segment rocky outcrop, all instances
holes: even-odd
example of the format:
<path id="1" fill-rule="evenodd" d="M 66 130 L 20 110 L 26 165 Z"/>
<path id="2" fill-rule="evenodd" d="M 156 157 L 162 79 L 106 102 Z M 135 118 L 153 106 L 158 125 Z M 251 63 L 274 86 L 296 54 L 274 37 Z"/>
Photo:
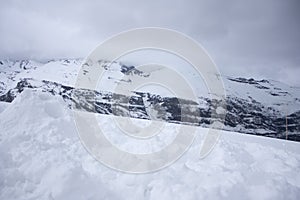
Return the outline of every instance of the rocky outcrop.
<path id="1" fill-rule="evenodd" d="M 63 85 L 58 83 L 45 80 L 40 81 L 32 79 L 23 79 L 18 82 L 16 86 L 0 96 L 0 101 L 12 102 L 15 97 L 25 89 L 29 89 L 61 96 L 67 103 L 70 108 L 75 109 L 83 110 L 88 112 L 137 118 L 152 120 L 163 120 L 172 123 L 180 123 L 208 127 L 212 122 L 222 120 L 211 114 L 216 111 L 217 100 L 205 98 L 200 99 L 205 102 L 205 106 L 199 104 L 190 100 L 180 99 L 173 97 L 164 97 L 154 94 L 139 92 L 133 92 L 131 96 L 127 96 L 110 92 L 89 90 L 85 89 L 75 89 L 72 87 Z M 286 138 L 286 129 L 288 129 L 288 139 L 296 141 L 300 141 L 300 112 L 295 112 L 286 116 L 282 116 L 275 108 L 266 107 L 261 103 L 231 96 L 226 97 L 226 114 L 224 123 L 225 125 L 224 129 L 237 132 L 260 135 L 278 138 Z"/>

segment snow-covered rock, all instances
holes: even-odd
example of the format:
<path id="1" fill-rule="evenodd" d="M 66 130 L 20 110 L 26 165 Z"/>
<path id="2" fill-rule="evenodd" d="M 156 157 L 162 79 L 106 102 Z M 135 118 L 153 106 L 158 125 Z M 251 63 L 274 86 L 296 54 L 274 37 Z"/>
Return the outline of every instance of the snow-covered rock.
<path id="1" fill-rule="evenodd" d="M 127 84 L 131 84 L 131 77 L 138 76 L 146 80 L 151 77 L 152 73 L 159 73 L 159 69 L 154 72 L 145 72 L 138 69 L 133 66 L 118 62 L 111 62 L 100 60 L 97 64 L 105 70 L 104 83 L 105 91 L 82 91 L 85 97 L 97 97 L 96 101 L 90 98 L 84 98 L 76 99 L 72 98 L 74 84 L 81 64 L 84 64 L 82 59 L 63 59 L 61 60 L 55 60 L 42 63 L 28 60 L 18 61 L 5 60 L 0 62 L 0 101 L 11 102 L 20 93 L 26 88 L 47 92 L 56 95 L 62 96 L 70 105 L 75 102 L 76 108 L 104 114 L 116 114 L 122 116 L 127 116 L 145 119 L 166 120 L 170 122 L 181 123 L 182 119 L 180 112 L 181 106 L 176 98 L 162 94 L 160 90 L 138 90 L 130 97 L 124 96 L 117 94 L 110 90 L 114 85 Z M 291 87 L 282 83 L 271 80 L 256 80 L 252 78 L 238 78 L 222 76 L 227 95 L 226 104 L 225 130 L 250 134 L 260 135 L 285 139 L 287 133 L 290 140 L 300 141 L 300 89 L 295 87 Z M 196 121 L 188 116 L 184 116 L 187 122 L 193 122 L 192 124 L 208 127 L 215 119 L 211 118 L 211 114 L 216 108 L 214 99 L 211 99 L 208 93 L 203 92 L 201 87 L 197 89 L 202 92 L 198 97 L 199 102 L 181 99 L 189 109 L 198 112 L 199 117 Z M 195 81 L 197 75 L 188 72 L 185 74 L 190 80 Z M 82 67 L 89 66 L 88 61 Z M 88 74 L 88 67 L 84 71 Z M 194 84 L 198 88 L 198 83 Z M 112 106 L 115 109 L 113 113 Z M 174 66 L 178 68 L 181 66 Z"/>

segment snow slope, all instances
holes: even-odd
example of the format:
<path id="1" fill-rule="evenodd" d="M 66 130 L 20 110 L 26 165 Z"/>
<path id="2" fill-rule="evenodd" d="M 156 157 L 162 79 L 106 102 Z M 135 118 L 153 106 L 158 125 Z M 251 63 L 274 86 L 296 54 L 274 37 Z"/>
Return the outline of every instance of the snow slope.
<path id="1" fill-rule="evenodd" d="M 238 134 L 231 132 L 222 131 L 222 135 L 216 146 L 210 155 L 204 159 L 199 159 L 200 146 L 207 131 L 205 128 L 197 128 L 197 137 L 191 148 L 177 161 L 169 167 L 154 173 L 137 175 L 118 172 L 104 166 L 93 159 L 82 146 L 77 135 L 71 112 L 61 97 L 25 89 L 11 104 L 1 106 L 3 110 L 0 115 L 0 199 L 137 199 L 273 199 L 299 199 L 300 193 L 300 144 L 295 142 Z M 111 116 L 99 115 L 104 127 L 111 127 Z M 179 125 L 170 124 L 165 133 L 173 133 Z M 109 130 L 116 134 L 118 129 L 107 128 L 109 134 Z M 115 145 L 122 145 L 122 141 L 115 140 Z M 149 144 L 156 148 L 157 143 Z"/>

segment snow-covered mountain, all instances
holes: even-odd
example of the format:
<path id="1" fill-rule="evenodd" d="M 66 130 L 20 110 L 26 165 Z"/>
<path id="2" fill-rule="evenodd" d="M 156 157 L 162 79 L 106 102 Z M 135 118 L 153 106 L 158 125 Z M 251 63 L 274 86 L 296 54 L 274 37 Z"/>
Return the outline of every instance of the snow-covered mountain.
<path id="1" fill-rule="evenodd" d="M 75 108 L 103 114 L 112 114 L 122 116 L 128 116 L 136 118 L 158 120 L 164 120 L 176 123 L 187 123 L 204 127 L 208 127 L 213 121 L 218 120 L 211 117 L 215 109 L 216 100 L 210 98 L 208 93 L 199 94 L 197 103 L 187 99 L 179 99 L 173 96 L 161 94 L 159 91 L 134 91 L 130 97 L 107 90 L 90 91 L 88 90 L 76 90 L 77 96 L 71 95 L 75 93 L 74 86 L 79 69 L 84 61 L 81 59 L 64 59 L 62 60 L 53 60 L 42 63 L 30 60 L 21 60 L 17 61 L 7 60 L 0 61 L 0 101 L 10 102 L 26 88 L 48 92 L 54 95 L 59 95 L 71 105 L 75 103 Z M 291 140 L 300 141 L 300 88 L 292 87 L 276 81 L 270 80 L 257 80 L 253 78 L 248 78 L 222 76 L 225 87 L 227 96 L 226 101 L 226 107 L 227 113 L 225 119 L 225 125 L 224 129 L 237 132 L 281 138 L 287 138 Z M 103 67 L 107 73 L 104 78 L 105 84 L 105 88 L 114 88 L 109 86 L 120 84 L 130 84 L 131 76 L 140 76 L 146 79 L 154 72 L 148 72 L 142 71 L 131 65 L 127 65 L 120 62 L 111 63 L 106 61 L 99 61 L 99 67 Z M 188 116 L 182 117 L 180 108 L 183 106 L 187 107 L 191 113 L 192 111 L 191 116 L 200 115 L 196 120 Z M 158 116 L 153 116 L 153 112 Z M 163 109 L 163 113 L 159 113 Z"/>
<path id="2" fill-rule="evenodd" d="M 298 172 L 300 164 L 300 146 L 298 142 L 288 141 L 242 134 L 236 132 L 265 135 L 280 138 L 284 137 L 286 117 L 288 115 L 289 139 L 299 140 L 299 89 L 290 87 L 276 81 L 223 77 L 227 93 L 227 112 L 225 129 L 238 132 L 221 130 L 221 137 L 210 154 L 203 159 L 199 159 L 199 151 L 208 130 L 206 126 L 217 119 L 211 118 L 216 100 L 204 95 L 196 102 L 183 98 L 178 105 L 178 99 L 171 95 L 157 94 L 153 90 L 145 91 L 135 91 L 130 97 L 107 90 L 74 89 L 74 85 L 82 59 L 56 60 L 43 63 L 32 61 L 0 61 L 0 199 L 79 199 L 173 199 L 298 199 L 300 192 L 300 176 Z M 178 160 L 167 168 L 152 173 L 140 174 L 129 174 L 110 169 L 94 159 L 86 150 L 79 139 L 71 110 L 75 109 L 104 114 L 96 116 L 105 135 L 112 144 L 125 151 L 138 153 L 164 148 L 174 137 L 181 124 L 197 125 L 195 140 L 188 151 Z M 129 139 L 113 122 L 113 115 L 130 116 L 136 124 L 146 124 L 151 120 L 162 120 L 169 121 L 161 133 L 148 140 Z M 139 70 L 133 66 L 116 62 L 108 69 L 108 62 L 102 61 L 98 64 L 109 72 L 105 79 L 107 85 L 120 84 L 129 84 L 131 76 L 151 77 L 151 73 Z M 180 118 L 179 106 L 199 111 L 200 115 L 196 120 L 190 120 L 187 116 Z"/>
<path id="3" fill-rule="evenodd" d="M 54 96 L 47 92 L 35 92 L 27 89 L 17 96 L 15 100 L 11 103 L 0 102 L 0 199 L 40 199 L 59 200 L 72 199 L 81 200 L 90 199 L 94 200 L 101 199 L 117 200 L 122 199 L 146 200 L 165 199 L 175 200 L 222 199 L 298 199 L 300 192 L 300 177 L 299 173 L 300 159 L 300 146 L 297 142 L 240 134 L 232 132 L 222 131 L 220 139 L 211 153 L 204 159 L 199 159 L 199 151 L 208 129 L 199 127 L 197 129 L 196 138 L 191 147 L 179 160 L 167 168 L 153 173 L 139 174 L 128 174 L 110 169 L 94 159 L 86 150 L 79 139 L 71 111 L 67 108 L 66 103 L 58 96 Z M 134 140 L 127 140 L 122 132 L 114 124 L 110 115 L 99 115 L 99 123 L 106 135 L 115 146 L 126 151 L 141 152 L 141 150 L 165 147 L 165 139 L 175 134 L 180 125 L 169 123 L 160 137 L 155 137 L 149 141 L 144 139 L 138 143 Z M 138 124 L 147 123 L 148 120 L 138 119 Z"/>

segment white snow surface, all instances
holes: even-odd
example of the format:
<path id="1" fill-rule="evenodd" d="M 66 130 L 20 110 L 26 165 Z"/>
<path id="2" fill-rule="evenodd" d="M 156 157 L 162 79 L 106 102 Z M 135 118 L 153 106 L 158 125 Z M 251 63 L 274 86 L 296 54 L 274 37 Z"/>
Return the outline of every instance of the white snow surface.
<path id="1" fill-rule="evenodd" d="M 180 159 L 170 166 L 154 173 L 142 174 L 130 174 L 119 172 L 109 168 L 98 162 L 88 153 L 82 145 L 77 134 L 71 111 L 66 106 L 62 98 L 43 93 L 26 90 L 12 103 L 3 107 L 0 118 L 0 199 L 85 199 L 197 199 L 300 199 L 300 144 L 295 142 L 267 138 L 222 131 L 221 137 L 212 152 L 204 159 L 199 158 L 200 146 L 208 129 L 198 127 L 196 138 L 192 146 Z M 112 122 L 109 116 L 99 115 L 104 126 L 109 126 Z M 173 133 L 180 125 L 172 124 L 166 127 L 166 132 Z M 114 145 L 122 144 L 124 141 L 114 141 Z M 126 144 L 130 144 L 130 140 L 125 140 Z M 155 142 L 148 144 L 155 146 Z"/>

